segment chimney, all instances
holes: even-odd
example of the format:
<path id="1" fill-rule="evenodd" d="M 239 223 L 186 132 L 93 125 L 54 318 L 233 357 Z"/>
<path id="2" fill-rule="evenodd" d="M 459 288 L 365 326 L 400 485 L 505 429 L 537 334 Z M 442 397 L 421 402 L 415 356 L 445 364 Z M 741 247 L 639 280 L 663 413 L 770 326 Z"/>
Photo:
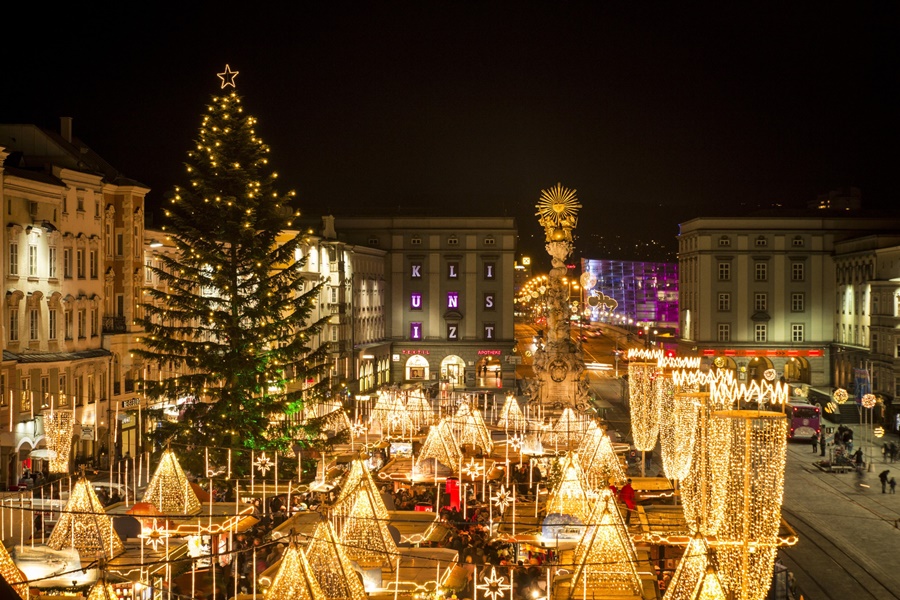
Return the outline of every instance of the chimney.
<path id="1" fill-rule="evenodd" d="M 72 143 L 72 117 L 60 117 L 60 134 L 67 142 Z"/>
<path id="2" fill-rule="evenodd" d="M 323 238 L 328 239 L 336 239 L 337 237 L 334 226 L 335 219 L 334 216 L 328 215 L 322 217 L 323 221 Z"/>

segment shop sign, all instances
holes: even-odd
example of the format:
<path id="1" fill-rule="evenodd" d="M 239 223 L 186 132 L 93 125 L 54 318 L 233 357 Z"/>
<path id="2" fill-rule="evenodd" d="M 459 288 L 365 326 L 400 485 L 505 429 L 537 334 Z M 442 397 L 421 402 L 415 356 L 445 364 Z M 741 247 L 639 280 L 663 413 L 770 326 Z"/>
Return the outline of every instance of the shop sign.
<path id="1" fill-rule="evenodd" d="M 136 397 L 129 399 L 122 401 L 122 408 L 125 409 L 132 408 L 140 405 L 140 397 Z"/>
<path id="2" fill-rule="evenodd" d="M 702 351 L 704 356 L 715 356 L 719 354 L 730 357 L 824 357 L 824 351 L 820 349 L 799 350 L 795 349 L 727 349 L 721 351 L 714 349 L 706 349 Z"/>
<path id="3" fill-rule="evenodd" d="M 431 351 L 423 349 L 415 350 L 409 350 L 405 349 L 400 352 L 405 355 L 429 355 Z"/>
<path id="4" fill-rule="evenodd" d="M 94 428 L 90 427 L 82 426 L 81 433 L 81 441 L 94 441 Z"/>
<path id="5" fill-rule="evenodd" d="M 502 350 L 486 350 L 482 349 L 484 350 L 478 350 L 477 353 L 479 355 L 485 355 L 498 356 L 502 354 Z"/>

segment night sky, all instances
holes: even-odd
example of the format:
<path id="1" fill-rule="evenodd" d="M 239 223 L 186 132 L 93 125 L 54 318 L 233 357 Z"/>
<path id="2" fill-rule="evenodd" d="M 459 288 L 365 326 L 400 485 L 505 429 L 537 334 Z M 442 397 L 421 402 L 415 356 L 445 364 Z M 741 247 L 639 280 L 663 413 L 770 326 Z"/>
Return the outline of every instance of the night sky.
<path id="1" fill-rule="evenodd" d="M 219 3 L 185 3 L 138 12 L 80 4 L 57 10 L 24 8 L 18 24 L 4 27 L 0 122 L 58 127 L 60 115 L 74 118 L 74 133 L 127 176 L 151 186 L 150 205 L 158 205 L 174 184 L 185 182 L 182 163 L 226 63 L 239 72 L 236 82 L 247 110 L 259 118 L 258 130 L 270 147 L 285 190 L 296 189 L 303 214 L 502 215 L 517 217 L 521 251 L 543 256 L 543 234 L 533 214 L 541 190 L 560 182 L 576 190 L 582 204 L 574 257 L 673 260 L 678 223 L 697 216 L 736 214 L 774 205 L 800 207 L 827 191 L 854 185 L 862 190 L 864 206 L 881 209 L 895 203 L 900 69 L 898 2 L 748 4 L 743 5 L 640 2 L 419 2 L 326 2 L 287 9 L 246 2 L 232 12 Z"/>

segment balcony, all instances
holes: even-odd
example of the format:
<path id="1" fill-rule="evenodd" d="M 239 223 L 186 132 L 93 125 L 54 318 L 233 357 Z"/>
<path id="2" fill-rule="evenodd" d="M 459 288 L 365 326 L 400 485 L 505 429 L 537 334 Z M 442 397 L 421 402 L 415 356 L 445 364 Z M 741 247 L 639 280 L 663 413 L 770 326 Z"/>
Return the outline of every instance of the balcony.
<path id="1" fill-rule="evenodd" d="M 103 317 L 102 330 L 103 334 L 120 333 L 124 333 L 127 331 L 125 317 L 123 316 L 115 316 L 113 317 Z"/>

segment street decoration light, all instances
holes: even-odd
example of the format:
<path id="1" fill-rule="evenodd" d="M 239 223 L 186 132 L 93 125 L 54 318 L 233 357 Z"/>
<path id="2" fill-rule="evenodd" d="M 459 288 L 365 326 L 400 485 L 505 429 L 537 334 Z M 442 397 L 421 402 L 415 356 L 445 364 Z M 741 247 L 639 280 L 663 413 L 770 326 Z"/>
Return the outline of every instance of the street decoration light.
<path id="1" fill-rule="evenodd" d="M 590 505 L 588 495 L 589 488 L 584 471 L 579 460 L 577 453 L 569 451 L 564 460 L 561 470 L 561 477 L 550 493 L 546 506 L 546 514 L 560 514 L 573 516 L 582 523 L 586 523 L 590 512 Z"/>
<path id="2" fill-rule="evenodd" d="M 269 598 L 290 598 L 298 600 L 326 600 L 327 596 L 320 587 L 318 582 L 303 551 L 292 537 L 290 542 L 281 559 L 279 568 L 266 594 Z"/>
<path id="3" fill-rule="evenodd" d="M 316 525 L 305 553 L 309 566 L 325 596 L 331 600 L 366 600 L 367 596 L 363 585 L 341 543 L 339 542 L 333 526 L 329 520 L 322 520 Z M 272 597 L 270 593 L 266 596 Z"/>
<path id="4" fill-rule="evenodd" d="M 373 568 L 386 565 L 393 570 L 394 566 L 394 558 L 397 554 L 397 547 L 388 528 L 388 522 L 386 518 L 380 518 L 374 499 L 370 494 L 357 494 L 355 501 L 340 531 L 340 539 L 349 558 L 364 568 Z M 272 596 L 288 598 L 292 596 Z"/>
<path id="5" fill-rule="evenodd" d="M 459 470 L 462 458 L 460 447 L 450 426 L 448 419 L 444 417 L 438 425 L 431 427 L 416 462 L 416 470 L 422 472 L 427 462 L 436 460 L 454 472 Z"/>
<path id="6" fill-rule="evenodd" d="M 331 506 L 331 512 L 332 516 L 340 517 L 348 515 L 352 509 L 353 503 L 360 495 L 368 496 L 376 514 L 377 518 L 385 520 L 389 519 L 389 514 L 371 473 L 366 467 L 364 460 L 356 459 L 351 462 L 350 468 L 344 480 L 337 498 Z"/>
<path id="7" fill-rule="evenodd" d="M 507 430 L 511 428 L 516 431 L 524 428 L 526 422 L 525 417 L 514 395 L 507 395 L 498 420 L 496 425 Z"/>
<path id="8" fill-rule="evenodd" d="M 166 448 L 160 458 L 160 462 L 145 491 L 142 500 L 153 504 L 162 514 L 193 514 L 201 510 L 200 503 L 175 454 L 170 448 Z"/>
<path id="9" fill-rule="evenodd" d="M 689 542 L 671 580 L 667 587 L 663 600 L 725 600 L 726 597 L 720 581 L 710 560 L 710 548 L 703 534 L 695 534 Z"/>
<path id="10" fill-rule="evenodd" d="M 4 544 L 0 543 L 0 577 L 11 585 L 11 586 L 22 600 L 25 600 L 29 593 L 25 575 L 18 568 L 9 553 Z"/>
<path id="11" fill-rule="evenodd" d="M 106 515 L 104 508 L 86 477 L 82 474 L 74 485 L 69 498 L 62 513 L 47 542 L 47 546 L 55 550 L 73 547 L 79 551 L 81 556 L 94 557 L 101 554 L 107 558 L 112 558 L 124 550 L 122 542 L 112 527 L 112 519 Z"/>
<path id="12" fill-rule="evenodd" d="M 75 421 L 73 411 L 52 409 L 43 415 L 43 422 L 49 453 L 49 469 L 51 473 L 69 473 L 69 461 Z"/>

